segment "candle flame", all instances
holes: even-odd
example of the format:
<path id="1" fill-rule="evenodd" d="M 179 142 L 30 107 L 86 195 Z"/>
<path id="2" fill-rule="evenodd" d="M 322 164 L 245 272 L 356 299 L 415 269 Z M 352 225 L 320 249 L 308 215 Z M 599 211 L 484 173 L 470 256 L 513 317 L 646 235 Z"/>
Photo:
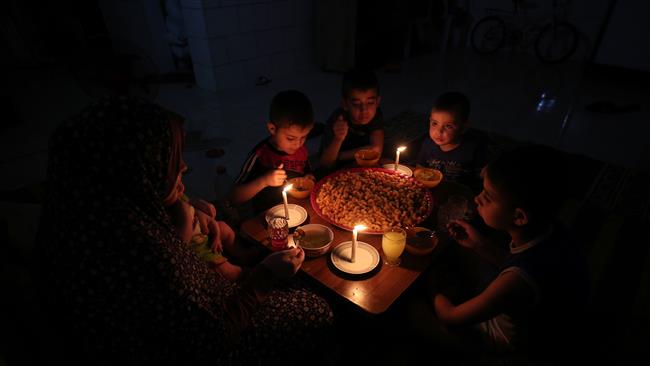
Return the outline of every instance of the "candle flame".
<path id="1" fill-rule="evenodd" d="M 402 151 L 406 150 L 407 147 L 405 146 L 401 146 L 397 148 L 398 153 L 399 152 L 404 152 Z"/>
<path id="2" fill-rule="evenodd" d="M 292 189 L 293 185 L 294 184 L 290 184 L 286 186 L 283 189 L 284 192 L 286 192 L 291 189 Z"/>
<path id="3" fill-rule="evenodd" d="M 367 227 L 363 225 L 356 225 L 354 228 L 355 231 L 361 231 L 367 229 Z"/>

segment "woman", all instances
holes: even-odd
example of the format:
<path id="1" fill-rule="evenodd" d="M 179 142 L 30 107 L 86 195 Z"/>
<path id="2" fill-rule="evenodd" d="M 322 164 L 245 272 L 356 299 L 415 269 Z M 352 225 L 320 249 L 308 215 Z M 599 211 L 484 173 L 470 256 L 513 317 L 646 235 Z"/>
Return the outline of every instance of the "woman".
<path id="1" fill-rule="evenodd" d="M 48 173 L 48 195 L 39 235 L 44 303 L 50 306 L 52 317 L 66 333 L 66 346 L 83 353 L 79 357 L 118 364 L 159 362 L 187 364 L 209 362 L 214 364 L 275 362 L 296 359 L 302 351 L 310 352 L 328 336 L 332 320 L 330 308 L 322 299 L 304 289 L 286 283 L 301 265 L 305 255 L 299 248 L 270 254 L 237 283 L 229 281 L 216 273 L 177 237 L 164 206 L 178 198 L 182 160 L 182 131 L 178 124 L 171 122 L 167 112 L 147 101 L 121 98 L 103 99 L 58 128 L 51 138 Z"/>

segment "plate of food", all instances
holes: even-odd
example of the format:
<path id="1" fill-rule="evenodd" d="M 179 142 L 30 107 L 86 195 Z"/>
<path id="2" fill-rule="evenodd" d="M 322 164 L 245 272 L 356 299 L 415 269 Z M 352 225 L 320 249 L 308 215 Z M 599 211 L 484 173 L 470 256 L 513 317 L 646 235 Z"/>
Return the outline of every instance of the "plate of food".
<path id="1" fill-rule="evenodd" d="M 312 209 L 323 219 L 331 224 L 343 229 L 351 231 L 355 225 L 363 225 L 367 228 L 363 233 L 376 234 L 381 234 L 390 227 L 414 227 L 423 221 L 431 214 L 433 206 L 433 197 L 427 188 L 414 178 L 406 176 L 393 170 L 380 168 L 352 168 L 338 171 L 323 178 L 316 184 L 312 190 L 310 198 Z"/>

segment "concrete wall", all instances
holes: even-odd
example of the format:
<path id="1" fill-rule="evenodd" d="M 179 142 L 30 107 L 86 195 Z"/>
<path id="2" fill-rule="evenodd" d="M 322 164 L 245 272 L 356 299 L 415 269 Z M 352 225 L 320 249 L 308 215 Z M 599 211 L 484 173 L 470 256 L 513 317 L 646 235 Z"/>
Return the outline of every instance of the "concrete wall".
<path id="1" fill-rule="evenodd" d="M 155 0 L 100 0 L 98 3 L 101 10 L 115 50 L 119 52 L 146 56 L 150 58 L 159 73 L 166 73 L 176 71 L 173 59 L 159 1 Z"/>
<path id="2" fill-rule="evenodd" d="M 644 1 L 619 0 L 616 5 L 610 19 L 594 61 L 596 63 L 633 69 L 646 71 L 650 71 L 650 26 L 647 21 L 646 17 L 650 14 L 650 2 Z"/>
<path id="3" fill-rule="evenodd" d="M 315 12 L 314 0 L 181 0 L 186 28 L 188 34 L 196 82 L 200 87 L 214 91 L 220 91 L 254 85 L 257 79 L 262 76 L 272 79 L 286 76 L 314 66 Z"/>

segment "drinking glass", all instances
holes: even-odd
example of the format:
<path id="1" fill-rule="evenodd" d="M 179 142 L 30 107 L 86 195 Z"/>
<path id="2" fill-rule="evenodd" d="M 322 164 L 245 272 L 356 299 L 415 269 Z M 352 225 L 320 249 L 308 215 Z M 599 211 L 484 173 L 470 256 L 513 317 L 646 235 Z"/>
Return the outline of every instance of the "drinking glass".
<path id="1" fill-rule="evenodd" d="M 401 262 L 400 257 L 405 248 L 406 242 L 406 233 L 403 229 L 399 228 L 392 228 L 383 233 L 382 238 L 382 249 L 384 253 L 385 259 L 385 264 L 392 266 L 398 266 Z"/>
<path id="2" fill-rule="evenodd" d="M 279 216 L 274 216 L 269 220 L 268 225 L 268 234 L 270 238 L 271 242 L 271 250 L 276 251 L 284 250 L 288 248 L 288 243 L 289 227 L 287 219 L 283 217 Z"/>

